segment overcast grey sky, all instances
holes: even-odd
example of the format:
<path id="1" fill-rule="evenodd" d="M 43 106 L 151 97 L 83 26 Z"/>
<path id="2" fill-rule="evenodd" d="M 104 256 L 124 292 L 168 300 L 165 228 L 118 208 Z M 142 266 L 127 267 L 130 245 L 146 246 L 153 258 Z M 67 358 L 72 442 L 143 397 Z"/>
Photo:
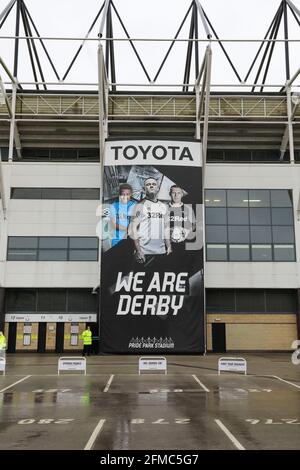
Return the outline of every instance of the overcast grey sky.
<path id="1" fill-rule="evenodd" d="M 281 1 L 278 0 L 202 0 L 201 4 L 208 15 L 219 36 L 224 39 L 262 39 Z M 132 38 L 172 38 L 179 26 L 192 0 L 113 0 Z M 42 36 L 84 37 L 102 3 L 98 0 L 26 0 L 26 4 Z M 146 78 L 128 43 L 115 43 L 116 69 L 118 83 L 138 83 L 145 82 Z M 66 81 L 97 82 L 97 43 L 88 42 L 85 46 Z M 182 83 L 187 43 L 177 43 L 167 61 L 158 81 L 160 83 Z M 226 49 L 243 79 L 260 44 L 257 43 L 224 43 Z M 60 75 L 64 74 L 80 42 L 46 41 L 47 47 Z M 168 48 L 169 43 L 145 43 L 139 42 L 136 46 L 151 77 L 155 74 Z M 230 68 L 218 44 L 213 44 L 212 83 L 238 83 Z M 285 83 L 284 66 L 284 44 L 275 45 L 274 59 L 271 64 L 268 83 Z M 20 64 L 18 76 L 21 81 L 31 81 L 33 77 L 25 40 L 20 47 Z M 0 38 L 0 54 L 12 70 L 13 67 L 13 41 Z M 300 43 L 290 44 L 291 65 L 291 74 L 300 67 Z M 1 36 L 14 34 L 15 11 L 14 10 L 0 32 Z M 290 39 L 300 39 L 300 29 L 293 17 L 289 14 Z M 47 80 L 52 81 L 55 77 L 45 60 L 45 56 L 40 47 L 38 48 Z M 116 17 L 114 17 L 114 37 L 125 37 Z M 179 37 L 188 38 L 189 23 L 187 22 Z M 96 37 L 100 25 L 99 21 L 92 31 L 91 37 Z M 0 13 L 7 4 L 9 0 L 0 0 Z M 205 38 L 205 32 L 199 22 L 200 37 Z M 203 56 L 206 44 L 202 42 L 199 55 Z M 283 26 L 279 32 L 278 38 L 283 38 Z M 300 0 L 294 0 L 295 5 L 300 9 Z M 193 72 L 189 81 L 193 82 L 195 77 Z"/>

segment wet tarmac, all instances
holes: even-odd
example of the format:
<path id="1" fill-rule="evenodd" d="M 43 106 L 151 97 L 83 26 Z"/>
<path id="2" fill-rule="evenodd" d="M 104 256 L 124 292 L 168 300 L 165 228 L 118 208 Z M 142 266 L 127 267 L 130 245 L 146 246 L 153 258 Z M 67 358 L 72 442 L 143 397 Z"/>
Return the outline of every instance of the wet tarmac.
<path id="1" fill-rule="evenodd" d="M 106 450 L 142 450 L 263 449 L 300 449 L 300 366 L 293 365 L 289 354 L 242 355 L 248 360 L 248 375 L 225 373 L 217 374 L 217 355 L 199 356 L 168 356 L 168 375 L 159 372 L 138 374 L 138 356 L 92 356 L 87 359 L 87 374 L 66 372 L 57 375 L 57 355 L 15 355 L 7 356 L 6 376 L 0 376 L 0 450 L 79 450 L 83 449 Z"/>

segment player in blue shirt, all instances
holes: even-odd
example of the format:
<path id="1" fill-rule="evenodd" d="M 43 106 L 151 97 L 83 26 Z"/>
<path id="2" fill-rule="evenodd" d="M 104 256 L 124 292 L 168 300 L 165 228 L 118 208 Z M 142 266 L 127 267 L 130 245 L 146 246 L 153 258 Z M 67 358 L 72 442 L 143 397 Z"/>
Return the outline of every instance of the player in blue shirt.
<path id="1" fill-rule="evenodd" d="M 119 188 L 119 199 L 111 204 L 111 216 L 110 220 L 113 231 L 112 242 L 112 247 L 118 244 L 122 240 L 127 237 L 127 233 L 133 208 L 136 204 L 136 202 L 132 200 L 132 189 L 131 185 L 127 184 L 121 184 Z"/>

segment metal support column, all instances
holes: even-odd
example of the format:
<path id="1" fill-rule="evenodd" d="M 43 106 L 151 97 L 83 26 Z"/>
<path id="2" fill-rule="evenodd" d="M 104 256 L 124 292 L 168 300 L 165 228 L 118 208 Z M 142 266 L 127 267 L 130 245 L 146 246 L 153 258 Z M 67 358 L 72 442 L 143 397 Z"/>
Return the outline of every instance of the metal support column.
<path id="1" fill-rule="evenodd" d="M 290 160 L 290 164 L 294 164 L 295 160 L 294 153 L 294 148 L 293 127 L 293 115 L 292 108 L 291 93 L 291 89 L 290 85 L 288 85 L 286 90 L 287 100 L 287 104 L 288 124 L 288 130 L 289 142 Z"/>
<path id="2" fill-rule="evenodd" d="M 12 97 L 11 112 L 10 127 L 9 148 L 8 160 L 10 163 L 13 159 L 13 154 L 15 135 L 15 120 L 16 100 L 16 96 L 17 88 L 15 83 L 13 83 L 12 86 Z"/>
<path id="3" fill-rule="evenodd" d="M 105 140 L 107 136 L 108 124 L 108 85 L 102 44 L 99 43 L 98 50 L 98 89 L 99 111 L 99 146 L 100 168 L 100 193 L 99 210 L 97 214 L 100 218 L 98 226 L 100 231 L 98 232 L 99 238 L 99 315 L 101 315 L 100 307 L 101 285 L 101 270 L 102 248 L 103 224 L 102 225 L 103 210 L 102 206 L 103 200 L 104 167 L 105 145 Z M 99 319 L 99 330 L 100 328 L 100 317 Z M 100 336 L 100 329 L 99 334 Z"/>
<path id="4" fill-rule="evenodd" d="M 209 110 L 210 100 L 210 96 L 211 74 L 211 67 L 212 51 L 210 46 L 207 46 L 206 55 L 207 53 L 206 71 L 205 94 L 204 116 L 203 135 L 203 166 L 207 165 L 206 164 L 207 147 L 208 137 Z"/>

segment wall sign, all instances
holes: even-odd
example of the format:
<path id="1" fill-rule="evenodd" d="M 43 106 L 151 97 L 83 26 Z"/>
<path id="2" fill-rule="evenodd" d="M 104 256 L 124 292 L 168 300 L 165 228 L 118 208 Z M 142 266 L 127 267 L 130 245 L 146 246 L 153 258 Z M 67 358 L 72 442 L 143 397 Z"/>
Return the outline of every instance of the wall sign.
<path id="1" fill-rule="evenodd" d="M 11 313 L 6 313 L 5 316 L 5 322 L 34 322 L 32 323 L 39 322 L 66 322 L 64 323 L 73 322 L 97 322 L 97 314 L 80 314 L 76 313 L 72 314 L 55 314 L 27 313 L 23 314 Z"/>

